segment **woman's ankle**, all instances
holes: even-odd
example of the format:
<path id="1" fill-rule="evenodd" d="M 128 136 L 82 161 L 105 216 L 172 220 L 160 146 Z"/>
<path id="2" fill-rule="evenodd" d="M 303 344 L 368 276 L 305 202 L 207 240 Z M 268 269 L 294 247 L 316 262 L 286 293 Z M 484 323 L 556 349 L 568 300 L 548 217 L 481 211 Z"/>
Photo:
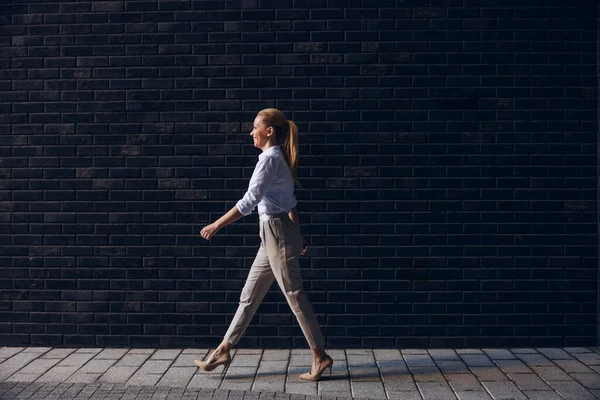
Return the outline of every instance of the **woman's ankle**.
<path id="1" fill-rule="evenodd" d="M 229 353 L 232 347 L 232 344 L 229 342 L 225 340 L 217 347 L 216 352 L 219 354 L 225 354 Z"/>
<path id="2" fill-rule="evenodd" d="M 328 356 L 324 349 L 325 348 L 314 348 L 316 349 L 312 349 L 313 354 L 313 358 L 316 362 L 320 362 L 327 358 Z"/>

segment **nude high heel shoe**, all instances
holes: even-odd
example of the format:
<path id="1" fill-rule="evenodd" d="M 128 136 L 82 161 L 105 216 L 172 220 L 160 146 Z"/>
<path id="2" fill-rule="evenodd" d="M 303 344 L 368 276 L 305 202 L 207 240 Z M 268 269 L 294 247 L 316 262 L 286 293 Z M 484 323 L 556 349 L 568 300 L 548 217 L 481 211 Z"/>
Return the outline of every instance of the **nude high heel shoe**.
<path id="1" fill-rule="evenodd" d="M 329 367 L 329 375 L 331 379 L 331 374 L 333 363 L 333 361 L 330 356 L 326 356 L 322 361 L 318 363 L 318 369 L 313 376 L 312 371 L 300 375 L 299 378 L 304 380 L 313 381 L 318 381 L 325 370 Z"/>
<path id="2" fill-rule="evenodd" d="M 218 366 L 223 365 L 224 367 L 223 371 L 221 375 L 222 376 L 228 368 L 232 360 L 230 354 L 224 354 L 217 358 L 215 357 L 216 350 L 206 361 L 194 360 L 194 363 L 204 371 L 208 372 L 213 370 L 217 368 Z"/>

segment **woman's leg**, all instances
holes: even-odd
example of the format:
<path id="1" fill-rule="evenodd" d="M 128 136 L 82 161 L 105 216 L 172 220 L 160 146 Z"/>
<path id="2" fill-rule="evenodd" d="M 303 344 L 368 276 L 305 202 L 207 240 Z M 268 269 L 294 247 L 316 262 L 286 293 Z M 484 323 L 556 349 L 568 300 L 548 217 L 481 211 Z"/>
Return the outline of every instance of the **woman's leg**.
<path id="1" fill-rule="evenodd" d="M 262 300 L 269 289 L 274 279 L 273 273 L 271 269 L 265 247 L 261 244 L 254 261 L 240 296 L 240 300 L 238 308 L 222 342 L 217 349 L 217 353 L 228 352 L 233 345 L 237 344 L 249 324 Z"/>
<path id="2" fill-rule="evenodd" d="M 317 363 L 317 367 L 323 359 L 328 357 L 324 349 L 325 342 L 319 325 L 310 303 L 304 290 L 300 272 L 299 259 L 302 248 L 302 240 L 299 229 L 288 217 L 281 217 L 264 222 L 265 245 L 271 268 L 276 279 L 299 323 L 302 330 L 313 353 L 313 372 Z"/>

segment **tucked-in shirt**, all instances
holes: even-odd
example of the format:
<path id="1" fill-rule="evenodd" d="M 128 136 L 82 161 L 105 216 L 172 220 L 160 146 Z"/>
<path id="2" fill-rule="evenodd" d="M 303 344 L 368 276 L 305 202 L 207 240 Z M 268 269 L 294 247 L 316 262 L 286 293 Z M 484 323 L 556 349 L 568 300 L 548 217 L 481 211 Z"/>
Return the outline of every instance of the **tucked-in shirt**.
<path id="1" fill-rule="evenodd" d="M 294 193 L 294 181 L 279 144 L 265 150 L 258 156 L 258 160 L 249 183 L 248 189 L 244 196 L 236 204 L 239 211 L 245 216 L 250 214 L 257 205 L 259 215 L 280 213 L 284 212 L 288 213 L 297 203 Z"/>

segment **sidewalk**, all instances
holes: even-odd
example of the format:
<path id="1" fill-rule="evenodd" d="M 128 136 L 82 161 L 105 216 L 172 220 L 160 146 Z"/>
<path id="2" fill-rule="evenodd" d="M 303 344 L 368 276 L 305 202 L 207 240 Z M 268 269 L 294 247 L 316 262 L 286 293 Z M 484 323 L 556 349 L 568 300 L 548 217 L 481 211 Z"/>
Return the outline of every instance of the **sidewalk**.
<path id="1" fill-rule="evenodd" d="M 353 349 L 328 351 L 334 360 L 332 377 L 327 376 L 319 382 L 302 382 L 297 375 L 310 369 L 311 357 L 309 350 L 285 350 L 237 349 L 232 352 L 233 360 L 225 376 L 221 377 L 222 366 L 207 374 L 194 365 L 193 359 L 203 359 L 211 349 L 56 348 L 42 347 L 0 347 L 0 399 L 149 399 L 285 399 L 289 400 L 367 398 L 390 399 L 458 399 L 462 400 L 499 399 L 600 399 L 600 348 L 442 349 Z"/>

